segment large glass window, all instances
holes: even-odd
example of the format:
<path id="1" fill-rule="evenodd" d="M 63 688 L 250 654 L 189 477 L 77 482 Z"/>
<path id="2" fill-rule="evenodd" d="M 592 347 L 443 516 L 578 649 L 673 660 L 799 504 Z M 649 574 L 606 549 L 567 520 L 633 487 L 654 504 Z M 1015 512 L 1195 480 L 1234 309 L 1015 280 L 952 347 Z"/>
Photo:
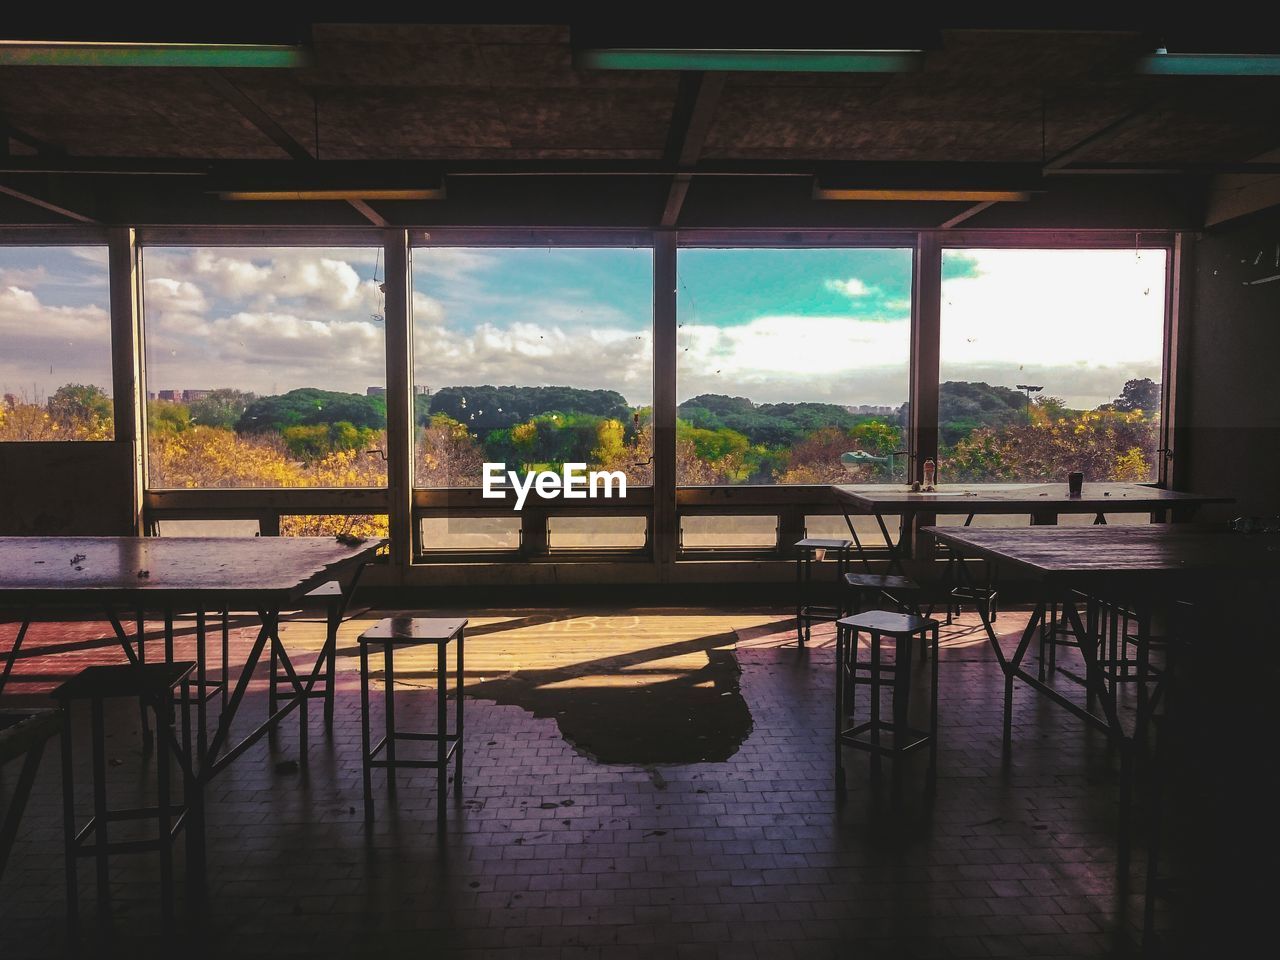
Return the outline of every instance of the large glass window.
<path id="1" fill-rule="evenodd" d="M 912 253 L 906 249 L 680 249 L 678 256 L 678 359 L 677 482 L 683 485 L 722 484 L 814 484 L 887 482 L 906 478 L 906 411 L 909 383 Z"/>
<path id="2" fill-rule="evenodd" d="M 114 438 L 112 391 L 110 300 L 107 247 L 103 246 L 0 246 L 0 441 L 107 440 Z"/>
<path id="3" fill-rule="evenodd" d="M 1166 250 L 958 249 L 944 251 L 941 313 L 938 476 L 941 482 L 991 482 L 1066 481 L 1069 471 L 1083 471 L 1086 481 L 1152 481 L 1157 479 L 1167 257 Z"/>
<path id="4" fill-rule="evenodd" d="M 144 250 L 144 298 L 147 369 L 148 481 L 151 488 L 200 487 L 362 487 L 386 485 L 385 333 L 380 248 L 279 248 L 157 247 Z"/>
<path id="5" fill-rule="evenodd" d="M 415 482 L 418 487 L 476 487 L 482 485 L 482 463 L 503 463 L 509 471 L 560 470 L 565 463 L 585 463 L 588 468 L 625 472 L 629 487 L 651 484 L 652 320 L 652 251 L 634 248 L 453 248 L 416 248 L 413 253 L 413 310 L 417 427 Z"/>

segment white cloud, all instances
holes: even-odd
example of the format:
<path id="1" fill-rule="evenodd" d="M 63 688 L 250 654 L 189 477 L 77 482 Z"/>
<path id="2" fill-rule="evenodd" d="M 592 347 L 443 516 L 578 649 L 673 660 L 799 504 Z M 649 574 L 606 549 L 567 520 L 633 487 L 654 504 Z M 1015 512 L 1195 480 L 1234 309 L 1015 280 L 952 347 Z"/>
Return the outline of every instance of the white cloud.
<path id="1" fill-rule="evenodd" d="M 1163 253 L 1109 250 L 1034 251 L 1022 250 L 968 250 L 976 262 L 978 275 L 946 279 L 942 289 L 941 359 L 943 380 L 982 380 L 1011 387 L 1022 381 L 1043 384 L 1045 394 L 1063 397 L 1071 407 L 1092 408 L 1115 397 L 1127 378 L 1145 376 L 1160 379 L 1164 321 L 1165 258 Z"/>
<path id="2" fill-rule="evenodd" d="M 825 281 L 824 285 L 827 290 L 841 294 L 850 298 L 860 298 L 869 296 L 880 292 L 878 287 L 868 285 L 860 279 L 855 277 L 844 279 L 829 279 Z"/>
<path id="3" fill-rule="evenodd" d="M 111 384 L 109 313 L 103 306 L 89 305 L 69 307 L 45 305 L 34 291 L 15 285 L 0 286 L 0 389 L 39 400 L 67 382 L 95 383 L 110 392 Z"/>
<path id="4" fill-rule="evenodd" d="M 762 316 L 746 323 L 725 327 L 685 323 L 678 334 L 680 399 L 709 392 L 749 396 L 755 402 L 810 402 L 898 404 L 906 400 L 908 382 L 909 325 L 908 321 L 854 320 L 846 316 Z"/>

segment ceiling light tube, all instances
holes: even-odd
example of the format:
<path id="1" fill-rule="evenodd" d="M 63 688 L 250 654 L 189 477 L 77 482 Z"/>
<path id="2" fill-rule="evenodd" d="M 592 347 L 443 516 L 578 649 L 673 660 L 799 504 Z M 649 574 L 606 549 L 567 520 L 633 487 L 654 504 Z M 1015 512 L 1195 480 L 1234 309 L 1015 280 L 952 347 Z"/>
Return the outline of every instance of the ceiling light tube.
<path id="1" fill-rule="evenodd" d="M 286 45 L 188 43 L 148 43 L 0 40 L 0 66 L 151 67 L 224 68 L 296 68 L 310 65 L 310 53 L 302 47 Z"/>
<path id="2" fill-rule="evenodd" d="M 936 202 L 956 201 L 977 202 L 1024 202 L 1031 200 L 1031 193 L 1027 191 L 982 189 L 854 188 L 831 188 L 814 185 L 814 199 L 852 201 L 913 201 Z"/>
<path id="3" fill-rule="evenodd" d="M 579 68 L 605 70 L 631 70 L 756 72 L 906 73 L 920 71 L 923 63 L 923 51 L 917 50 L 765 49 L 596 48 L 580 50 L 574 58 Z"/>
<path id="4" fill-rule="evenodd" d="M 219 199 L 237 201 L 348 201 L 352 200 L 375 201 L 408 201 L 441 200 L 445 198 L 445 190 L 441 188 L 379 189 L 366 189 L 235 190 L 218 192 Z"/>
<path id="5" fill-rule="evenodd" d="M 1139 59 L 1135 67 L 1135 72 L 1146 75 L 1251 77 L 1258 76 L 1280 76 L 1280 55 L 1268 54 L 1178 54 L 1156 53 Z"/>

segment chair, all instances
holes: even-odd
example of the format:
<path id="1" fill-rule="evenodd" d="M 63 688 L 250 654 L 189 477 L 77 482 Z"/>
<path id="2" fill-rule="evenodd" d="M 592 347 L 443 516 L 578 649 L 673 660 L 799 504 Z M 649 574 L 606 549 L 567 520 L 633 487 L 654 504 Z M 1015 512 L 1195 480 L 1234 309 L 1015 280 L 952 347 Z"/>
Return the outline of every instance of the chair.
<path id="1" fill-rule="evenodd" d="M 448 792 L 447 772 L 450 756 L 454 759 L 455 796 L 460 796 L 462 777 L 462 754 L 464 710 L 464 646 L 466 619 L 394 617 L 383 619 L 360 635 L 363 781 L 364 811 L 366 823 L 372 823 L 372 769 L 387 769 L 389 782 L 399 768 L 428 768 L 437 770 L 437 818 L 439 834 L 443 837 L 447 819 L 445 799 Z M 396 729 L 394 709 L 394 652 L 396 648 L 415 647 L 433 644 L 437 649 L 437 724 L 435 732 L 404 732 Z M 369 702 L 369 647 L 382 647 L 384 659 L 385 710 L 385 734 L 379 742 L 371 745 Z M 456 713 L 454 733 L 448 733 L 447 690 L 447 649 L 456 639 L 456 666 L 455 681 Z M 401 758 L 397 756 L 397 741 L 428 741 L 436 744 L 436 758 L 431 760 Z"/>
<path id="2" fill-rule="evenodd" d="M 901 801 L 903 770 L 902 760 L 907 754 L 925 748 L 929 750 L 928 793 L 932 795 L 936 787 L 938 663 L 939 624 L 935 620 L 888 611 L 873 611 L 840 619 L 837 623 L 835 760 L 837 796 L 842 798 L 845 788 L 842 747 L 848 746 L 870 753 L 872 780 L 879 780 L 883 756 L 893 761 L 892 799 L 895 805 Z M 933 647 L 928 730 L 910 727 L 909 717 L 912 664 L 911 641 L 918 637 Z M 869 719 L 857 723 L 856 687 L 867 686 L 870 690 Z M 891 721 L 881 721 L 881 696 L 884 685 L 891 689 Z M 865 632 L 869 637 L 869 657 L 859 658 L 859 639 Z M 882 641 L 887 638 L 894 642 L 893 662 L 887 661 Z M 891 736 L 891 743 L 882 742 L 885 733 Z"/>
<path id="3" fill-rule="evenodd" d="M 77 859 L 84 857 L 95 858 L 100 925 L 107 927 L 111 912 L 109 857 L 113 854 L 153 852 L 160 853 L 160 890 L 162 921 L 166 931 L 171 930 L 174 912 L 173 841 L 184 825 L 192 785 L 190 758 L 190 725 L 186 705 L 191 699 L 186 689 L 179 701 L 173 689 L 180 684 L 186 687 L 194 662 L 90 666 L 52 691 L 64 714 L 62 730 L 62 779 L 67 908 L 70 927 L 76 931 L 78 911 Z M 153 710 L 157 734 L 155 807 L 107 808 L 105 700 L 117 698 L 139 699 Z M 91 720 L 93 815 L 82 828 L 76 828 L 72 738 L 72 704 L 89 700 Z M 170 738 L 166 737 L 174 712 L 175 701 L 180 704 L 182 735 L 180 761 L 187 787 L 183 804 L 173 804 L 170 793 Z M 110 829 L 113 822 L 155 819 L 156 835 L 144 839 L 110 840 Z"/>
<path id="4" fill-rule="evenodd" d="M 840 597 L 833 592 L 839 589 L 849 563 L 853 541 L 841 539 L 805 538 L 796 543 L 796 626 L 798 646 L 803 647 L 811 637 L 811 627 L 814 622 L 835 622 L 842 615 Z M 825 593 L 814 583 L 813 566 L 825 559 L 828 553 L 834 553 L 836 561 L 834 578 Z"/>

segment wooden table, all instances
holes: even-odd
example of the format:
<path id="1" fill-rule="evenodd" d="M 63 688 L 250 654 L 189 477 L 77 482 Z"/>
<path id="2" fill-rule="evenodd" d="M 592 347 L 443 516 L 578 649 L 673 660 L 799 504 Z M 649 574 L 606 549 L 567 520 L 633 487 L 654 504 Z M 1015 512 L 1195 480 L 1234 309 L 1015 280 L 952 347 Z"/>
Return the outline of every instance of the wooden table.
<path id="1" fill-rule="evenodd" d="M 384 544 L 383 540 L 340 541 L 334 538 L 94 538 L 60 537 L 52 538 L 0 538 L 0 603 L 23 610 L 23 620 L 0 681 L 8 676 L 32 618 L 58 619 L 73 608 L 86 607 L 105 615 L 130 662 L 145 663 L 144 613 L 163 612 L 169 624 L 174 611 L 196 615 L 196 751 L 190 767 L 195 795 L 189 799 L 188 840 L 192 879 L 199 885 L 204 879 L 203 791 L 208 782 L 304 702 L 319 675 L 320 661 L 308 677 L 299 677 L 278 637 L 279 614 L 321 583 L 336 580 L 344 585 L 344 605 L 364 568 Z M 261 627 L 211 735 L 208 724 L 206 613 L 210 611 L 257 610 Z M 295 694 L 235 745 L 228 743 L 232 724 L 268 641 L 277 652 Z M 121 623 L 120 611 L 137 612 L 138 633 L 131 638 Z M 172 659 L 172 645 L 167 643 L 166 659 Z"/>
<path id="2" fill-rule="evenodd" d="M 1227 499 L 1180 492 L 1137 483 L 1085 483 L 1080 496 L 1070 497 L 1066 483 L 1018 483 L 1010 484 L 943 484 L 934 492 L 914 492 L 902 485 L 836 485 L 831 488 L 836 498 L 850 509 L 844 515 L 861 558 L 867 560 L 849 513 L 874 514 L 890 551 L 890 569 L 903 570 L 902 561 L 910 556 L 912 533 L 919 515 L 965 515 L 966 528 L 976 514 L 1030 515 L 1032 525 L 1054 525 L 1059 515 L 1072 514 L 1094 515 L 1101 526 L 1107 513 L 1152 513 L 1174 510 L 1177 519 L 1187 519 L 1202 504 L 1231 502 Z M 902 516 L 901 533 L 896 543 L 890 535 L 884 517 Z"/>
<path id="3" fill-rule="evenodd" d="M 1243 535 L 1218 526 L 1156 524 L 1137 527 L 1115 527 L 984 529 L 928 526 L 923 532 L 950 546 L 958 557 L 985 559 L 994 579 L 1009 568 L 1030 576 L 1039 586 L 1036 605 L 1013 653 L 1006 657 L 984 608 L 978 609 L 992 649 L 1004 675 L 1003 750 L 1007 760 L 1011 752 L 1014 683 L 1020 681 L 1108 735 L 1119 748 L 1121 761 L 1121 866 L 1126 867 L 1129 798 L 1135 752 L 1143 749 L 1149 709 L 1147 648 L 1154 614 L 1184 600 L 1212 603 L 1218 587 L 1256 581 L 1274 586 L 1280 584 L 1280 535 Z M 1124 729 L 1097 649 L 1083 623 L 1078 606 L 1080 595 L 1116 596 L 1133 607 L 1138 628 L 1136 666 L 1137 711 L 1132 734 Z M 1085 686 L 1104 712 L 1100 716 L 1070 699 L 1021 666 L 1037 630 L 1044 629 L 1046 606 L 1060 603 L 1067 627 L 1076 638 L 1085 667 Z"/>

